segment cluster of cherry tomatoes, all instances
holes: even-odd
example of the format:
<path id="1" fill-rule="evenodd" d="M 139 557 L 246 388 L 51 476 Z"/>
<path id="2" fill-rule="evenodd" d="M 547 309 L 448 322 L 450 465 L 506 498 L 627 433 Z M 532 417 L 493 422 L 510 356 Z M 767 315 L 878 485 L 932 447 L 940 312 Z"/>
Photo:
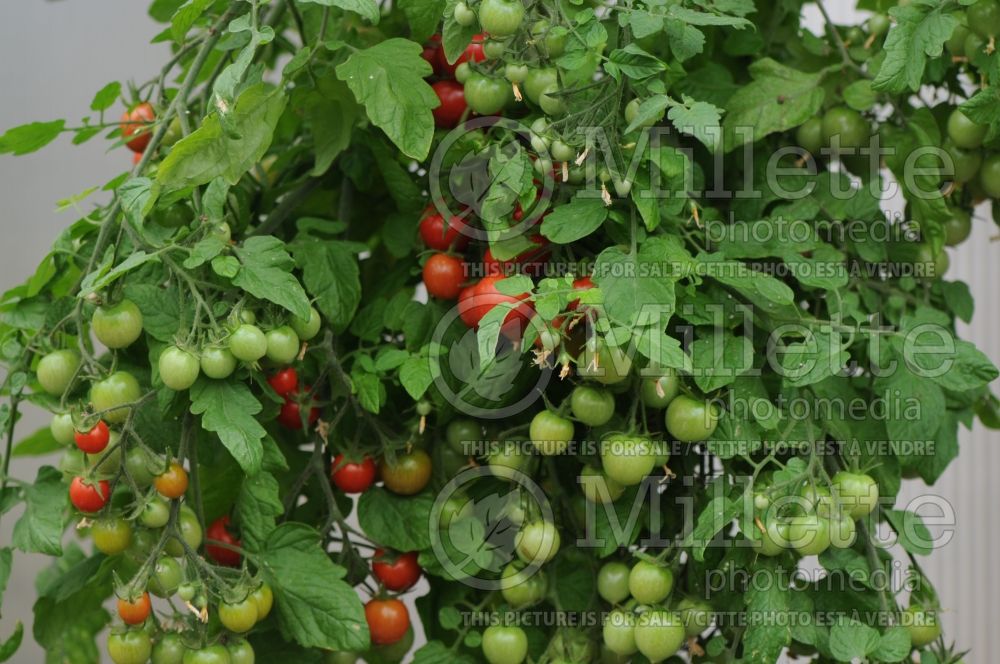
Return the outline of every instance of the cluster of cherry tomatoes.
<path id="1" fill-rule="evenodd" d="M 433 115 L 437 128 L 455 128 L 469 114 L 464 87 L 461 82 L 456 80 L 456 70 L 464 64 L 482 61 L 486 58 L 483 48 L 484 34 L 475 36 L 467 48 L 454 63 L 449 63 L 441 43 L 441 35 L 434 35 L 428 44 L 424 47 L 423 58 L 431 64 L 436 80 L 431 85 L 440 102 L 438 107 L 433 110 Z"/>

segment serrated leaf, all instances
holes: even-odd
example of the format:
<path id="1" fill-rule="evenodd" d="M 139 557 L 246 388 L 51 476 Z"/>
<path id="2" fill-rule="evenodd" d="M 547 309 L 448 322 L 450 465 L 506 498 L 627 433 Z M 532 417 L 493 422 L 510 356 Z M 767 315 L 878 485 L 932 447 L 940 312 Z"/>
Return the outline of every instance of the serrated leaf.
<path id="1" fill-rule="evenodd" d="M 690 135 L 696 138 L 713 153 L 722 139 L 722 124 L 721 119 L 723 111 L 708 102 L 696 101 L 685 95 L 682 103 L 672 105 L 667 114 L 668 119 L 672 122 L 675 128 L 682 133 Z"/>
<path id="2" fill-rule="evenodd" d="M 568 203 L 558 206 L 545 216 L 541 225 L 541 231 L 544 236 L 558 244 L 569 244 L 585 237 L 597 230 L 606 220 L 608 213 L 608 209 L 600 199 L 576 198 Z"/>
<path id="3" fill-rule="evenodd" d="M 378 25 L 380 17 L 378 5 L 374 0 L 299 0 L 307 4 L 315 4 L 328 7 L 337 7 L 344 10 L 356 13 L 367 20 L 374 25 Z"/>
<path id="4" fill-rule="evenodd" d="M 57 138 L 65 126 L 65 120 L 58 120 L 49 122 L 34 122 L 9 129 L 0 138 L 0 154 L 11 154 L 18 156 L 34 152 L 44 147 Z"/>
<path id="5" fill-rule="evenodd" d="M 190 391 L 191 402 L 190 413 L 202 416 L 202 427 L 206 430 L 216 433 L 223 444 L 248 475 L 256 475 L 261 469 L 263 457 L 262 440 L 267 433 L 254 416 L 262 411 L 262 406 L 245 383 L 225 380 L 212 380 L 203 377 L 197 381 Z"/>
<path id="6" fill-rule="evenodd" d="M 357 506 L 358 521 L 364 531 L 373 541 L 398 551 L 417 551 L 429 548 L 431 544 L 430 529 L 431 508 L 435 497 L 427 491 L 413 496 L 399 496 L 380 488 L 374 488 L 362 494 Z"/>
<path id="7" fill-rule="evenodd" d="M 912 5 L 895 7 L 888 12 L 895 20 L 895 24 L 889 32 L 884 45 L 885 58 L 873 82 L 873 89 L 897 93 L 918 90 L 929 59 L 942 55 L 944 45 L 959 22 L 955 16 L 945 12 L 947 5 L 924 3 L 913 3 Z"/>
<path id="8" fill-rule="evenodd" d="M 282 307 L 299 318 L 308 319 L 310 314 L 310 302 L 302 286 L 291 273 L 295 263 L 287 252 L 285 243 L 273 236 L 255 236 L 247 239 L 241 246 L 234 247 L 234 252 L 241 262 L 240 270 L 232 279 L 232 283 L 258 298 L 267 300 Z"/>
<path id="9" fill-rule="evenodd" d="M 53 556 L 63 555 L 61 541 L 65 525 L 64 517 L 68 501 L 68 493 L 60 472 L 49 466 L 44 466 L 39 469 L 34 482 L 24 488 L 25 511 L 15 525 L 11 541 L 14 547 L 26 553 L 41 553 Z"/>

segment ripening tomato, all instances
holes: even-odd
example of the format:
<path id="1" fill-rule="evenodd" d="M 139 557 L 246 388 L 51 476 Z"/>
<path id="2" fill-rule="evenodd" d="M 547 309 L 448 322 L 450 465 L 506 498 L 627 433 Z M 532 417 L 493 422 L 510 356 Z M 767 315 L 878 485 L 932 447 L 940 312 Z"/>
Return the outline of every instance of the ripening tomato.
<path id="1" fill-rule="evenodd" d="M 142 595 L 134 599 L 125 599 L 119 598 L 117 603 L 118 613 L 122 620 L 129 625 L 136 625 L 144 622 L 149 616 L 151 612 L 151 602 L 148 592 L 143 592 Z"/>
<path id="2" fill-rule="evenodd" d="M 103 508 L 110 498 L 110 486 L 107 480 L 93 482 L 78 476 L 72 480 L 69 490 L 71 503 L 81 512 L 90 513 L 97 512 Z"/>
<path id="3" fill-rule="evenodd" d="M 78 448 L 84 452 L 90 454 L 96 454 L 102 452 L 107 446 L 110 439 L 110 432 L 106 423 L 102 420 L 98 420 L 94 427 L 88 431 L 84 432 L 79 431 L 75 432 L 74 439 Z"/>
<path id="4" fill-rule="evenodd" d="M 298 375 L 296 369 L 292 367 L 287 367 L 275 373 L 268 379 L 268 383 L 279 396 L 285 396 L 295 392 L 298 387 Z"/>
<path id="5" fill-rule="evenodd" d="M 132 528 L 124 518 L 118 517 L 107 517 L 96 520 L 91 529 L 91 536 L 97 549 L 107 555 L 116 555 L 126 550 L 131 542 L 132 536 Z"/>
<path id="6" fill-rule="evenodd" d="M 394 558 L 383 549 L 375 549 L 372 565 L 373 575 L 389 590 L 396 592 L 402 592 L 413 586 L 420 578 L 422 571 L 418 563 L 417 552 L 409 552 L 396 554 Z"/>
<path id="7" fill-rule="evenodd" d="M 148 126 L 155 120 L 155 113 L 153 108 L 148 102 L 143 102 L 122 114 L 120 126 L 122 137 L 127 140 L 126 145 L 132 152 L 141 153 L 146 149 L 151 137 Z"/>
<path id="8" fill-rule="evenodd" d="M 506 295 L 500 292 L 495 285 L 505 277 L 498 275 L 485 277 L 474 285 L 465 289 L 459 294 L 458 311 L 463 322 L 470 328 L 477 328 L 482 318 L 500 303 L 513 303 L 527 299 L 529 294 L 525 293 L 518 296 Z M 533 306 L 526 302 L 511 310 L 505 318 L 503 333 L 510 338 L 520 338 L 527 326 L 533 313 Z"/>
<path id="9" fill-rule="evenodd" d="M 453 80 L 442 80 L 435 82 L 431 86 L 439 101 L 439 105 L 431 111 L 438 128 L 451 129 L 458 125 L 466 111 L 467 105 L 463 85 Z"/>
<path id="10" fill-rule="evenodd" d="M 404 603 L 397 599 L 372 599 L 365 606 L 365 615 L 369 628 L 372 643 L 378 645 L 393 644 L 404 637 L 410 624 L 409 613 Z"/>
<path id="11" fill-rule="evenodd" d="M 433 34 L 425 44 L 420 57 L 430 64 L 435 74 L 440 74 L 439 69 L 439 51 L 441 48 L 441 34 Z"/>
<path id="12" fill-rule="evenodd" d="M 258 619 L 258 611 L 256 601 L 249 595 L 239 602 L 220 602 L 218 609 L 218 616 L 223 625 L 232 632 L 244 633 L 250 630 L 256 623 Z"/>
<path id="13" fill-rule="evenodd" d="M 485 40 L 485 35 L 481 33 L 473 36 L 472 40 L 465 50 L 457 59 L 454 63 L 448 63 L 444 48 L 438 49 L 438 72 L 441 77 L 454 77 L 456 68 L 460 63 L 469 61 L 480 62 L 486 59 L 483 49 L 483 44 Z"/>
<path id="14" fill-rule="evenodd" d="M 386 488 L 395 493 L 402 495 L 413 495 L 424 489 L 430 480 L 432 469 L 432 463 L 428 454 L 423 449 L 415 448 L 408 453 L 397 455 L 393 463 L 384 463 L 381 468 L 381 476 Z"/>
<path id="15" fill-rule="evenodd" d="M 223 515 L 211 523 L 206 530 L 206 537 L 208 541 L 205 546 L 205 554 L 219 564 L 231 567 L 238 567 L 241 559 L 240 553 L 230 548 L 211 543 L 213 541 L 233 547 L 241 547 L 241 540 L 230 533 L 228 529 L 231 518 L 227 515 Z"/>
<path id="16" fill-rule="evenodd" d="M 422 278 L 429 294 L 436 298 L 449 300 L 457 298 L 462 289 L 462 284 L 465 278 L 464 262 L 459 258 L 449 254 L 439 253 L 431 256 L 424 265 L 422 272 Z"/>
<path id="17" fill-rule="evenodd" d="M 159 493 L 166 498 L 171 499 L 177 499 L 184 495 L 188 486 L 188 474 L 178 461 L 172 461 L 166 470 L 154 479 L 154 486 Z"/>
<path id="18" fill-rule="evenodd" d="M 443 216 L 435 212 L 430 212 L 421 219 L 419 226 L 419 233 L 424 244 L 430 249 L 441 251 L 446 251 L 452 248 L 461 252 L 469 243 L 468 225 L 460 216 L 451 216 L 446 224 Z"/>
<path id="19" fill-rule="evenodd" d="M 364 492 L 374 483 L 377 472 L 376 464 L 371 457 L 366 456 L 358 463 L 347 460 L 343 454 L 338 454 L 334 459 L 331 465 L 331 480 L 342 492 L 354 494 Z"/>
<path id="20" fill-rule="evenodd" d="M 285 395 L 285 401 L 281 408 L 277 419 L 280 424 L 286 428 L 292 430 L 301 430 L 303 426 L 301 411 L 302 406 L 305 402 L 311 404 L 309 388 L 307 386 L 304 397 L 300 398 L 297 390 Z M 318 419 L 320 412 L 318 407 L 311 407 L 309 413 L 308 420 L 308 424 L 312 425 Z M 299 402 L 304 399 L 303 403 Z"/>

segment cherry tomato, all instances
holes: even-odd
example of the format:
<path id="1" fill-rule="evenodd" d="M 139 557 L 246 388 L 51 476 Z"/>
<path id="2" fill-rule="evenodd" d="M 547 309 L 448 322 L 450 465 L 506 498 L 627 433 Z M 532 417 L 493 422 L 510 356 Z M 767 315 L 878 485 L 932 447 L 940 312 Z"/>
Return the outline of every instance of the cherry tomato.
<path id="1" fill-rule="evenodd" d="M 513 96 L 510 84 L 504 78 L 487 76 L 473 72 L 464 83 L 464 93 L 466 102 L 470 108 L 478 114 L 485 116 L 492 115 L 500 111 L 512 100 Z"/>
<path id="2" fill-rule="evenodd" d="M 440 57 L 439 52 L 441 49 L 441 35 L 435 33 L 424 46 L 421 57 L 431 65 L 434 72 L 440 75 L 440 67 L 439 63 Z"/>
<path id="3" fill-rule="evenodd" d="M 830 524 L 827 519 L 816 514 L 807 514 L 807 515 L 792 517 L 787 527 L 787 541 L 801 556 L 819 555 L 828 549 L 831 545 Z"/>
<path id="4" fill-rule="evenodd" d="M 220 644 L 216 644 L 195 650 L 190 649 L 185 652 L 183 658 L 183 664 L 232 664 L 232 660 L 226 647 Z"/>
<path id="5" fill-rule="evenodd" d="M 69 490 L 71 503 L 81 512 L 92 513 L 100 511 L 110 498 L 110 486 L 107 480 L 101 480 L 97 482 L 90 482 L 78 476 L 72 480 Z"/>
<path id="6" fill-rule="evenodd" d="M 136 445 L 127 450 L 125 462 L 127 470 L 137 485 L 144 488 L 151 485 L 156 475 L 163 467 L 163 460 L 157 457 L 141 446 Z"/>
<path id="7" fill-rule="evenodd" d="M 143 623 L 149 616 L 151 612 L 151 602 L 148 592 L 144 592 L 135 600 L 119 598 L 117 602 L 118 614 L 125 623 L 129 625 L 135 625 Z"/>
<path id="8" fill-rule="evenodd" d="M 245 639 L 242 638 L 230 641 L 227 645 L 227 649 L 229 653 L 231 664 L 254 664 L 255 660 L 255 654 L 251 644 Z"/>
<path id="9" fill-rule="evenodd" d="M 158 359 L 158 370 L 161 378 L 167 387 L 176 391 L 182 391 L 191 387 L 197 379 L 200 373 L 200 364 L 198 358 L 193 354 L 176 346 L 170 346 L 163 351 Z"/>
<path id="10" fill-rule="evenodd" d="M 121 349 L 129 346 L 138 339 L 142 332 L 143 318 L 141 312 L 135 303 L 127 299 L 123 299 L 116 305 L 98 307 L 93 316 L 91 323 L 94 334 L 100 342 L 110 349 Z"/>
<path id="11" fill-rule="evenodd" d="M 436 126 L 440 128 L 449 129 L 456 127 L 465 113 L 467 106 L 463 85 L 453 80 L 442 80 L 435 82 L 431 86 L 439 101 L 439 105 L 432 110 Z"/>
<path id="12" fill-rule="evenodd" d="M 179 228 L 188 226 L 194 218 L 194 214 L 192 210 L 188 205 L 182 204 L 170 205 L 165 209 L 155 209 L 152 215 L 153 221 L 164 228 Z"/>
<path id="13" fill-rule="evenodd" d="M 643 402 L 647 407 L 652 408 L 661 409 L 666 408 L 669 404 L 677 395 L 679 391 L 680 383 L 679 377 L 673 374 L 669 374 L 656 378 L 643 379 L 640 391 L 640 395 Z"/>
<path id="14" fill-rule="evenodd" d="M 577 372 L 581 377 L 588 378 L 605 385 L 614 385 L 625 382 L 629 376 L 632 368 L 632 360 L 624 349 L 615 348 L 601 342 L 595 350 L 588 344 L 577 359 Z"/>
<path id="15" fill-rule="evenodd" d="M 151 138 L 149 126 L 155 119 L 155 113 L 153 108 L 149 103 L 143 102 L 122 114 L 120 126 L 122 137 L 127 140 L 126 145 L 132 152 L 142 153 L 146 148 Z"/>
<path id="16" fill-rule="evenodd" d="M 871 136 L 871 128 L 869 124 L 856 110 L 846 107 L 834 107 L 827 111 L 822 120 L 822 131 L 823 143 L 828 147 L 833 148 L 836 142 L 836 149 L 848 151 L 857 149 L 867 145 Z"/>
<path id="17" fill-rule="evenodd" d="M 310 307 L 309 319 L 302 319 L 294 315 L 289 324 L 301 341 L 308 341 L 316 337 L 321 328 L 322 322 L 321 315 L 315 307 Z"/>
<path id="18" fill-rule="evenodd" d="M 76 432 L 71 413 L 58 413 L 51 418 L 49 429 L 54 439 L 61 445 L 68 445 L 75 442 L 75 438 Z"/>
<path id="19" fill-rule="evenodd" d="M 525 81 L 530 70 L 528 65 L 519 63 L 510 62 L 505 65 L 504 72 L 504 76 L 509 82 L 521 84 Z"/>
<path id="20" fill-rule="evenodd" d="M 454 63 L 448 63 L 444 48 L 438 49 L 438 72 L 441 77 L 453 77 L 458 64 L 469 61 L 478 62 L 485 60 L 485 54 L 483 50 L 483 43 L 485 40 L 485 35 L 476 33 L 473 37 L 469 45 Z"/>
<path id="21" fill-rule="evenodd" d="M 636 620 L 633 612 L 619 609 L 608 614 L 603 626 L 602 633 L 604 645 L 613 653 L 621 657 L 627 658 L 639 651 L 635 639 L 635 630 Z"/>
<path id="22" fill-rule="evenodd" d="M 524 83 L 523 90 L 528 99 L 537 105 L 540 103 L 542 93 L 552 86 L 558 84 L 558 75 L 555 68 L 534 68 L 529 71 Z"/>
<path id="23" fill-rule="evenodd" d="M 850 548 L 856 540 L 857 534 L 855 521 L 846 512 L 838 518 L 832 517 L 829 525 L 831 545 L 837 548 Z"/>
<path id="24" fill-rule="evenodd" d="M 449 254 L 439 253 L 431 256 L 424 265 L 422 273 L 423 280 L 429 294 L 434 297 L 449 300 L 457 298 L 462 288 L 462 283 L 465 279 L 464 262 L 459 258 Z"/>
<path id="25" fill-rule="evenodd" d="M 476 13 L 463 1 L 460 0 L 455 6 L 453 12 L 453 16 L 457 24 L 464 27 L 470 26 L 476 23 L 477 19 Z"/>
<path id="26" fill-rule="evenodd" d="M 489 664 L 520 664 L 526 659 L 528 650 L 528 642 L 527 635 L 521 627 L 515 626 L 491 625 L 483 632 L 482 641 L 482 648 L 484 657 Z"/>
<path id="27" fill-rule="evenodd" d="M 386 488 L 400 495 L 412 495 L 418 493 L 425 488 L 431 477 L 432 466 L 431 459 L 425 451 L 417 447 L 408 453 L 397 455 L 393 463 L 385 462 L 381 468 L 381 476 Z"/>
<path id="28" fill-rule="evenodd" d="M 74 350 L 65 349 L 53 351 L 42 357 L 37 366 L 36 372 L 39 383 L 46 392 L 54 396 L 60 396 L 66 391 L 79 368 L 81 361 L 79 353 Z"/>
<path id="29" fill-rule="evenodd" d="M 417 552 L 411 552 L 396 554 L 394 558 L 386 553 L 384 549 L 375 549 L 372 565 L 372 571 L 375 577 L 390 591 L 401 592 L 411 588 L 420 578 L 422 571 L 417 561 Z"/>
<path id="30" fill-rule="evenodd" d="M 574 436 L 574 427 L 573 422 L 549 410 L 543 410 L 536 414 L 530 423 L 529 432 L 530 439 L 537 450 L 544 455 L 552 455 L 564 453 Z"/>
<path id="31" fill-rule="evenodd" d="M 268 379 L 268 383 L 279 396 L 285 396 L 295 392 L 298 387 L 298 375 L 296 369 L 292 367 L 288 367 L 275 373 Z"/>
<path id="32" fill-rule="evenodd" d="M 184 655 L 188 650 L 184 644 L 181 635 L 175 632 L 168 632 L 159 637 L 152 649 L 152 664 L 182 664 Z"/>
<path id="33" fill-rule="evenodd" d="M 468 234 L 468 227 L 465 221 L 459 216 L 450 217 L 446 226 L 443 216 L 435 212 L 427 214 L 421 219 L 419 226 L 419 233 L 424 244 L 430 249 L 441 251 L 446 251 L 452 248 L 459 251 L 463 250 L 468 244 L 470 238 Z"/>
<path id="34" fill-rule="evenodd" d="M 188 475 L 185 469 L 176 461 L 172 461 L 166 470 L 154 479 L 154 486 L 159 493 L 166 498 L 171 499 L 177 499 L 184 495 L 188 486 Z"/>
<path id="35" fill-rule="evenodd" d="M 670 593 L 673 587 L 673 574 L 670 568 L 643 560 L 639 560 L 631 569 L 628 582 L 630 594 L 641 604 L 657 604 L 663 601 Z"/>
<path id="36" fill-rule="evenodd" d="M 984 125 L 980 125 L 971 120 L 961 110 L 956 108 L 949 117 L 947 123 L 948 136 L 955 145 L 964 149 L 977 149 L 981 147 L 989 128 Z M 999 13 L 1000 5 L 996 5 Z"/>
<path id="37" fill-rule="evenodd" d="M 278 418 L 278 422 L 287 429 L 294 430 L 301 430 L 303 426 L 301 414 L 301 410 L 302 404 L 300 403 L 298 391 L 285 395 L 285 401 L 280 410 Z M 318 407 L 312 407 L 309 412 L 308 420 L 308 424 L 312 425 L 318 419 L 320 412 Z M 309 393 L 307 388 L 305 399 L 311 403 L 309 399 Z"/>
<path id="38" fill-rule="evenodd" d="M 586 500 L 595 504 L 604 504 L 615 501 L 625 493 L 625 487 L 606 476 L 600 469 L 588 464 L 581 470 L 578 480 Z"/>
<path id="39" fill-rule="evenodd" d="M 818 117 L 812 117 L 796 129 L 796 143 L 807 152 L 816 156 L 820 155 L 825 142 L 823 136 L 823 120 Z"/>
<path id="40" fill-rule="evenodd" d="M 210 378 L 215 379 L 224 379 L 230 376 L 235 371 L 237 364 L 237 360 L 228 348 L 219 346 L 210 346 L 202 350 L 200 362 L 201 372 Z"/>
<path id="41" fill-rule="evenodd" d="M 598 594 L 607 602 L 614 605 L 622 602 L 630 596 L 628 581 L 630 573 L 629 567 L 621 562 L 614 561 L 604 564 L 598 572 L 597 583 Z"/>
<path id="42" fill-rule="evenodd" d="M 531 465 L 532 457 L 523 450 L 521 444 L 512 440 L 507 440 L 502 442 L 492 450 L 488 461 L 490 469 L 495 476 L 505 479 L 514 479 L 517 472 L 526 472 Z"/>
<path id="43" fill-rule="evenodd" d="M 231 518 L 227 515 L 223 515 L 211 523 L 206 530 L 206 537 L 209 541 L 205 546 L 205 553 L 217 563 L 225 566 L 238 567 L 242 559 L 240 553 L 228 548 L 212 544 L 211 540 L 232 546 L 241 547 L 241 541 L 229 532 L 228 528 Z"/>
<path id="44" fill-rule="evenodd" d="M 656 464 L 657 459 L 650 439 L 636 434 L 614 433 L 603 438 L 601 449 L 601 456 L 603 468 L 606 475 L 616 482 L 624 486 L 630 486 L 638 484 L 651 473 Z"/>
<path id="45" fill-rule="evenodd" d="M 231 603 L 227 602 L 220 602 L 218 609 L 218 616 L 223 625 L 231 631 L 238 633 L 244 633 L 250 630 L 256 623 L 258 619 L 258 611 L 256 602 L 250 596 L 240 601 Z"/>
<path id="46" fill-rule="evenodd" d="M 513 303 L 527 299 L 529 294 L 525 293 L 518 296 L 506 295 L 500 292 L 495 285 L 505 277 L 497 275 L 485 277 L 476 284 L 463 290 L 459 295 L 458 310 L 462 321 L 470 328 L 477 328 L 482 318 L 500 303 Z M 503 333 L 510 338 L 520 338 L 526 330 L 533 312 L 533 307 L 528 301 L 511 310 L 503 321 Z"/>
<path id="47" fill-rule="evenodd" d="M 667 409 L 665 419 L 667 429 L 674 438 L 683 442 L 698 442 L 708 439 L 715 431 L 720 416 L 715 406 L 706 401 L 693 398 L 685 395 L 681 395 L 672 400 Z"/>
<path id="48" fill-rule="evenodd" d="M 132 530 L 129 522 L 120 517 L 108 517 L 97 520 L 91 527 L 91 536 L 97 549 L 107 555 L 116 555 L 124 551 L 129 547 L 132 537 Z"/>
<path id="49" fill-rule="evenodd" d="M 149 634 L 140 629 L 121 632 L 113 632 L 109 635 L 107 645 L 108 653 L 114 664 L 144 664 L 149 660 L 152 650 L 151 640 Z"/>
<path id="50" fill-rule="evenodd" d="M 593 427 L 599 427 L 608 423 L 614 415 L 615 403 L 614 395 L 604 389 L 582 385 L 575 387 L 571 395 L 571 409 L 575 418 L 584 424 Z"/>
<path id="51" fill-rule="evenodd" d="M 548 521 L 539 520 L 523 525 L 515 537 L 515 547 L 518 557 L 524 562 L 530 564 L 543 564 L 553 559 L 560 548 L 560 535 L 554 524 Z"/>
<path id="52" fill-rule="evenodd" d="M 448 424 L 445 437 L 447 442 L 452 449 L 459 454 L 465 456 L 470 456 L 471 449 L 470 445 L 474 445 L 483 439 L 483 428 L 477 421 L 465 418 L 457 418 Z"/>
<path id="53" fill-rule="evenodd" d="M 523 20 L 525 12 L 523 3 L 519 0 L 482 0 L 479 9 L 479 18 L 480 24 L 484 31 L 493 37 L 506 37 L 515 34 L 518 30 Z"/>
<path id="54" fill-rule="evenodd" d="M 677 652 L 685 640 L 685 629 L 679 616 L 674 612 L 662 610 L 651 610 L 638 615 L 634 634 L 637 650 L 652 662 L 658 662 L 663 660 Z"/>
<path id="55" fill-rule="evenodd" d="M 840 471 L 833 476 L 832 483 L 838 493 L 841 505 L 853 519 L 860 519 L 871 513 L 878 504 L 879 496 L 879 488 L 877 483 L 870 475 L 845 471 Z"/>
<path id="56" fill-rule="evenodd" d="M 237 359 L 246 362 L 255 362 L 264 357 L 267 352 L 268 344 L 266 336 L 259 328 L 252 324 L 244 323 L 235 329 L 230 336 L 228 341 L 230 350 Z"/>
<path id="57" fill-rule="evenodd" d="M 137 380 L 132 374 L 124 371 L 118 371 L 107 378 L 93 384 L 90 391 L 90 400 L 94 410 L 98 412 L 105 421 L 116 424 L 124 422 L 127 418 L 130 411 L 127 405 L 133 403 L 141 397 L 141 389 Z"/>
<path id="58" fill-rule="evenodd" d="M 544 575 L 540 570 L 536 570 L 529 576 L 524 569 L 524 565 L 518 562 L 512 562 L 505 567 L 502 573 L 502 580 L 501 593 L 504 600 L 514 608 L 519 608 L 537 603 L 544 598 L 547 590 L 547 581 Z"/>
<path id="59" fill-rule="evenodd" d="M 102 420 L 98 420 L 96 424 L 93 428 L 86 432 L 77 431 L 74 436 L 77 447 L 84 452 L 90 454 L 96 454 L 102 452 L 107 446 L 110 439 L 110 432 L 106 423 Z"/>
<path id="60" fill-rule="evenodd" d="M 287 365 L 294 361 L 298 355 L 300 348 L 300 340 L 292 328 L 286 325 L 269 331 L 265 336 L 267 345 L 266 355 L 268 359 L 280 365 Z"/>
<path id="61" fill-rule="evenodd" d="M 678 603 L 677 608 L 687 637 L 695 637 L 702 633 L 711 626 L 712 620 L 712 606 L 703 601 L 685 597 Z"/>
<path id="62" fill-rule="evenodd" d="M 274 596 L 271 588 L 267 583 L 262 583 L 251 593 L 251 597 L 257 605 L 258 617 L 258 622 L 264 620 L 270 613 L 273 606 Z"/>
<path id="63" fill-rule="evenodd" d="M 1000 35 L 1000 5 L 991 0 L 980 0 L 966 9 L 966 14 L 968 27 L 976 34 L 986 39 Z"/>
<path id="64" fill-rule="evenodd" d="M 912 646 L 918 650 L 934 642 L 940 637 L 942 630 L 940 620 L 936 612 L 922 609 L 918 606 L 909 606 L 900 620 L 909 633 Z"/>
<path id="65" fill-rule="evenodd" d="M 172 595 L 176 592 L 183 580 L 184 575 L 180 564 L 174 558 L 167 556 L 163 556 L 157 560 L 153 574 L 149 580 L 148 587 L 151 592 L 157 596 L 166 598 Z"/>
<path id="66" fill-rule="evenodd" d="M 348 461 L 343 454 L 338 454 L 334 459 L 331 465 L 331 480 L 341 491 L 351 494 L 363 493 L 374 483 L 377 472 L 376 464 L 371 457 L 366 456 L 359 462 Z"/>
<path id="67" fill-rule="evenodd" d="M 383 645 L 395 643 L 404 637 L 410 625 L 409 613 L 405 605 L 399 599 L 372 599 L 365 606 L 365 615 L 369 628 L 372 644 Z"/>

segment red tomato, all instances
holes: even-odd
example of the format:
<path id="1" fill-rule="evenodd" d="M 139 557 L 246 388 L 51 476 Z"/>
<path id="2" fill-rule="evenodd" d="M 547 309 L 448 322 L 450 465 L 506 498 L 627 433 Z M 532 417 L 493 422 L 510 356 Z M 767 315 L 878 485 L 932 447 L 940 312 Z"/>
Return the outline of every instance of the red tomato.
<path id="1" fill-rule="evenodd" d="M 303 427 L 301 416 L 301 405 L 297 389 L 285 395 L 285 402 L 282 406 L 277 419 L 279 423 L 287 429 L 296 430 L 301 430 Z M 319 416 L 320 412 L 318 407 L 312 407 L 308 417 L 308 423 L 311 424 L 315 423 Z M 310 389 L 307 385 L 305 392 L 308 398 Z"/>
<path id="2" fill-rule="evenodd" d="M 573 288 L 576 290 L 586 291 L 596 287 L 596 285 L 592 280 L 590 276 L 587 276 L 577 279 L 573 283 Z M 579 299 L 571 301 L 568 305 L 568 310 L 575 311 L 579 305 Z"/>
<path id="3" fill-rule="evenodd" d="M 430 257 L 424 266 L 422 274 L 423 280 L 430 295 L 437 298 L 450 300 L 457 298 L 462 288 L 462 284 L 465 280 L 464 262 L 460 258 L 444 253 L 439 253 Z"/>
<path id="4" fill-rule="evenodd" d="M 455 70 L 460 63 L 469 61 L 482 62 L 486 57 L 482 47 L 486 36 L 482 33 L 474 35 L 470 44 L 454 63 L 448 63 L 444 48 L 439 49 L 438 54 L 438 72 L 440 76 L 454 77 Z"/>
<path id="5" fill-rule="evenodd" d="M 148 126 L 156 118 L 153 108 L 149 103 L 143 102 L 123 114 L 120 125 L 121 132 L 124 139 L 132 138 L 126 142 L 126 146 L 134 152 L 142 153 L 149 143 L 151 136 L 148 130 Z"/>
<path id="6" fill-rule="evenodd" d="M 279 396 L 285 396 L 296 391 L 298 386 L 298 378 L 297 371 L 292 367 L 288 367 L 273 374 L 268 380 L 269 384 Z"/>
<path id="7" fill-rule="evenodd" d="M 76 431 L 74 435 L 74 439 L 79 449 L 88 454 L 95 454 L 99 453 L 105 449 L 110 439 L 110 433 L 107 425 L 103 420 L 99 420 L 95 426 L 90 431 L 84 432 Z"/>
<path id="8" fill-rule="evenodd" d="M 205 546 L 205 553 L 216 562 L 221 565 L 232 567 L 240 566 L 241 555 L 237 551 L 210 543 L 212 540 L 235 547 L 241 547 L 241 540 L 230 533 L 228 529 L 230 518 L 227 514 L 218 518 L 209 525 L 206 532 L 206 536 L 209 541 Z"/>
<path id="9" fill-rule="evenodd" d="M 457 250 L 461 251 L 468 245 L 470 237 L 467 233 L 467 224 L 460 216 L 451 216 L 447 223 L 447 229 L 443 216 L 435 212 L 431 212 L 422 218 L 419 227 L 419 232 L 422 240 L 428 248 L 444 252 L 453 246 Z"/>
<path id="10" fill-rule="evenodd" d="M 394 560 L 386 554 L 385 550 L 378 548 L 375 552 L 372 564 L 372 570 L 375 577 L 379 579 L 388 590 L 399 592 L 406 590 L 413 586 L 420 578 L 422 571 L 418 563 L 418 552 L 410 552 L 398 554 Z"/>
<path id="11" fill-rule="evenodd" d="M 431 85 L 440 102 L 439 106 L 433 109 L 432 113 L 437 127 L 449 129 L 456 127 L 459 123 L 467 108 L 464 91 L 464 86 L 452 80 L 440 80 Z"/>
<path id="12" fill-rule="evenodd" d="M 435 74 L 440 74 L 439 67 L 439 51 L 441 47 L 441 35 L 435 33 L 424 46 L 421 57 L 431 65 Z"/>
<path id="13" fill-rule="evenodd" d="M 151 612 L 151 602 L 148 592 L 145 592 L 134 601 L 119 598 L 117 604 L 118 611 L 119 615 L 126 624 L 131 625 L 135 625 L 143 623 L 149 616 Z"/>
<path id="14" fill-rule="evenodd" d="M 377 468 L 373 459 L 366 456 L 358 463 L 347 461 L 343 454 L 339 454 L 334 459 L 331 465 L 331 480 L 342 492 L 355 494 L 365 492 L 376 480 Z"/>
<path id="15" fill-rule="evenodd" d="M 483 258 L 484 272 L 487 276 L 512 276 L 516 274 L 523 274 L 536 278 L 543 275 L 545 264 L 551 253 L 548 240 L 539 234 L 530 238 L 536 247 L 527 250 L 514 258 L 504 261 L 500 261 L 494 258 L 490 249 L 486 250 Z"/>
<path id="16" fill-rule="evenodd" d="M 464 323 L 471 328 L 476 328 L 484 316 L 497 305 L 504 302 L 516 302 L 528 298 L 528 293 L 517 296 L 506 295 L 499 292 L 496 287 L 495 283 L 505 278 L 496 274 L 485 277 L 472 287 L 464 289 L 459 295 L 458 308 L 459 314 Z M 533 306 L 529 303 L 524 303 L 510 311 L 505 319 L 503 333 L 510 338 L 518 338 L 523 334 L 533 313 Z"/>
<path id="17" fill-rule="evenodd" d="M 89 483 L 81 477 L 75 477 L 71 482 L 69 493 L 72 504 L 81 512 L 94 513 L 102 509 L 110 498 L 110 486 L 107 480 L 101 480 L 96 483 Z"/>
<path id="18" fill-rule="evenodd" d="M 372 643 L 378 645 L 385 645 L 395 643 L 404 637 L 410 624 L 409 614 L 405 605 L 399 599 L 372 599 L 365 606 L 365 615 L 369 628 Z"/>

